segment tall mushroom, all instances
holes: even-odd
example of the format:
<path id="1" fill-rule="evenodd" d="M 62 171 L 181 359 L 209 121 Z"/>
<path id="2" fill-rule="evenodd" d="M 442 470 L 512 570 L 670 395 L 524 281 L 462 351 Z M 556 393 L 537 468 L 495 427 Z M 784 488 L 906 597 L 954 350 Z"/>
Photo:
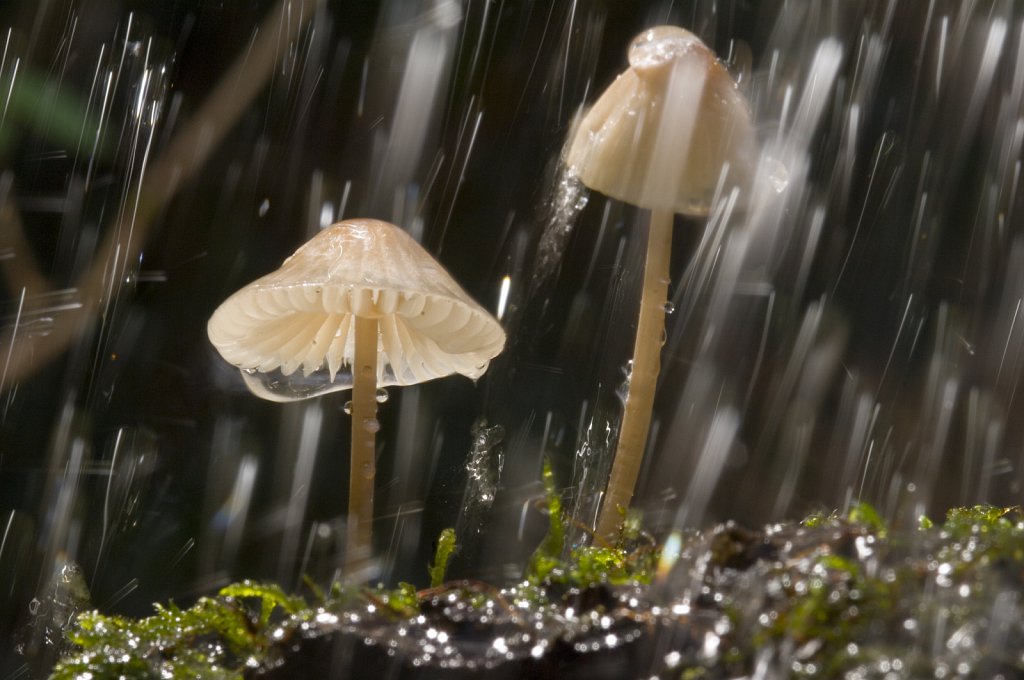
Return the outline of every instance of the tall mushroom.
<path id="1" fill-rule="evenodd" d="M 713 195 L 723 178 L 727 187 L 746 182 L 754 162 L 755 144 L 748 105 L 726 69 L 695 35 L 679 27 L 661 26 L 642 32 L 632 43 L 628 56 L 630 67 L 611 84 L 578 124 L 566 156 L 566 163 L 587 187 L 651 211 L 641 302 L 627 399 L 612 469 L 597 526 L 598 536 L 614 537 L 620 518 L 620 509 L 630 505 L 646 443 L 660 363 L 674 212 L 698 217 L 707 215 Z"/>
<path id="2" fill-rule="evenodd" d="M 239 368 L 248 387 L 256 396 L 275 401 L 291 401 L 351 388 L 352 425 L 348 527 L 346 560 L 350 565 L 370 552 L 375 468 L 376 394 L 378 386 L 409 385 L 456 373 L 477 380 L 504 346 L 505 334 L 496 319 L 467 295 L 444 269 L 408 233 L 385 221 L 353 218 L 325 228 L 283 262 L 281 267 L 237 291 L 215 310 L 208 323 L 208 338 L 225 359 Z"/>

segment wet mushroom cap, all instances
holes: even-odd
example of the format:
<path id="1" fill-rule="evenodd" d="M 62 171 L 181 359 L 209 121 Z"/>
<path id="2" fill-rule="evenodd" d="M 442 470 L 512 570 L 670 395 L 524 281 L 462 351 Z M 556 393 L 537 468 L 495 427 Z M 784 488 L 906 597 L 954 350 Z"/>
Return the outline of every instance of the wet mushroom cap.
<path id="1" fill-rule="evenodd" d="M 746 180 L 754 164 L 754 135 L 748 106 L 732 77 L 711 51 L 693 34 L 679 27 L 661 26 L 640 33 L 629 49 L 629 67 L 604 92 L 576 126 L 565 160 L 585 185 L 606 195 L 645 208 L 703 217 L 707 213 L 725 163 L 729 164 L 729 182 L 735 184 Z"/>
<path id="2" fill-rule="evenodd" d="M 246 373 L 278 371 L 285 378 L 301 370 L 303 377 L 325 371 L 330 386 L 315 393 L 352 387 L 353 327 L 355 316 L 378 319 L 378 384 L 384 386 L 413 384 L 456 373 L 475 379 L 484 373 L 490 360 L 502 350 L 506 335 L 495 318 L 473 301 L 438 263 L 406 232 L 384 221 L 353 218 L 324 229 L 285 260 L 280 268 L 240 289 L 215 310 L 208 323 L 208 337 L 223 357 Z"/>

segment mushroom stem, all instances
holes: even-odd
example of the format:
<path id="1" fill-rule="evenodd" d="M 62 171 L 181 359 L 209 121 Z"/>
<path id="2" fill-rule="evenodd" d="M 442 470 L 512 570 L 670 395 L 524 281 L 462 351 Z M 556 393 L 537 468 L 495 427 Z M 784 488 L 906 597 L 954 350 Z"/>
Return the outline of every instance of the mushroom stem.
<path id="1" fill-rule="evenodd" d="M 352 366 L 353 382 L 351 405 L 351 434 L 350 481 L 345 565 L 350 568 L 368 559 L 372 551 L 372 528 L 375 464 L 375 436 L 379 426 L 376 416 L 376 392 L 378 337 L 378 319 L 355 316 L 354 322 L 354 357 Z"/>
<path id="2" fill-rule="evenodd" d="M 669 276 L 673 212 L 653 210 L 650 217 L 644 279 L 630 376 L 623 417 L 609 481 L 601 508 L 596 529 L 596 534 L 614 543 L 621 520 L 621 509 L 627 509 L 633 495 L 645 449 L 652 414 L 655 391 L 660 368 L 660 353 L 664 340 L 664 322 Z"/>

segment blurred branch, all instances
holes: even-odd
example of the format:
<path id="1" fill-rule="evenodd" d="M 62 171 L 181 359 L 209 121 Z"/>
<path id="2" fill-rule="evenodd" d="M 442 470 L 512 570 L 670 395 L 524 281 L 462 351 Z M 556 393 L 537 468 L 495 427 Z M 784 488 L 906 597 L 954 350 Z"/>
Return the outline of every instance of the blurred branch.
<path id="1" fill-rule="evenodd" d="M 289 42 L 294 39 L 312 16 L 317 0 L 280 0 L 260 25 L 253 43 L 241 52 L 194 116 L 173 138 L 164 151 L 144 173 L 140 181 L 138 207 L 133 216 L 129 211 L 110 225 L 89 269 L 74 285 L 80 292 L 82 306 L 56 317 L 51 333 L 27 343 L 5 338 L 0 348 L 0 357 L 7 357 L 6 385 L 10 386 L 29 376 L 65 351 L 71 343 L 90 330 L 95 313 L 104 307 L 104 297 L 115 294 L 110 279 L 124 263 L 136 261 L 155 217 L 197 171 L 267 83 Z M 41 277 L 33 280 L 30 266 L 14 274 L 25 281 L 47 286 L 35 293 L 49 292 L 49 287 Z M 5 212 L 0 214 L 5 230 L 19 233 L 18 222 L 9 220 Z"/>
<path id="2" fill-rule="evenodd" d="M 24 289 L 29 296 L 49 291 L 52 287 L 49 281 L 39 270 L 37 262 L 25 237 L 21 217 L 12 197 L 13 174 L 9 170 L 0 177 L 0 270 L 10 293 L 17 294 Z"/>

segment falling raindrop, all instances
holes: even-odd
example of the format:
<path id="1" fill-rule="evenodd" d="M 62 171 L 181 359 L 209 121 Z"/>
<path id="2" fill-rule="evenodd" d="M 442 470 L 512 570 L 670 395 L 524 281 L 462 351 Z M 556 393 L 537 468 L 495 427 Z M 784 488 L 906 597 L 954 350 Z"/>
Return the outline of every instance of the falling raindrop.
<path id="1" fill-rule="evenodd" d="M 663 306 L 664 313 L 667 315 L 671 315 L 675 310 L 675 305 L 670 301 L 666 301 Z"/>
<path id="2" fill-rule="evenodd" d="M 259 217 L 265 217 L 269 210 L 270 204 L 269 198 L 264 198 L 264 199 L 259 206 L 258 211 Z"/>

